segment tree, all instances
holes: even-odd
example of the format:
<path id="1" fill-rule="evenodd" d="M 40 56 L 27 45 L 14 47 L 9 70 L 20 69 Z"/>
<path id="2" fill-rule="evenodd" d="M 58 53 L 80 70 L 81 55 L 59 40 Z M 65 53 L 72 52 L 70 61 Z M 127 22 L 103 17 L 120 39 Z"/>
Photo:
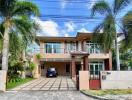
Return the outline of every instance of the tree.
<path id="1" fill-rule="evenodd" d="M 27 42 L 24 37 L 20 35 L 17 34 L 21 32 L 16 33 L 12 32 L 14 33 L 8 33 L 10 34 L 9 47 L 9 56 L 10 54 L 9 59 L 9 65 L 13 66 L 14 65 L 19 62 L 24 60 L 23 57 L 23 53 L 26 52 L 27 46 L 31 44 L 31 42 L 35 40 L 34 38 L 36 37 L 34 35 L 36 34 L 31 34 L 31 37 L 33 38 L 27 37 L 29 36 L 25 37 L 29 40 Z M 28 27 L 30 31 L 35 33 L 35 31 L 39 30 L 35 28 L 38 27 L 35 23 L 34 25 L 32 21 L 28 21 L 28 23 L 26 24 L 31 24 L 31 25 L 32 26 L 30 27 Z M 2 40 L 3 40 L 1 36 L 0 37 L 0 56 L 2 52 Z M 0 32 L 3 33 L 2 30 L 2 28 L 0 28 Z M 1 55 L 0 57 L 0 64 L 1 62 Z M 30 25 L 29 25 L 27 26 L 31 26 Z M 16 30 L 15 32 L 17 32 Z"/>
<path id="2" fill-rule="evenodd" d="M 124 66 L 126 66 L 126 68 L 131 69 L 132 65 L 132 32 L 131 34 L 132 30 L 132 11 L 129 11 L 123 18 L 122 22 L 123 24 L 123 30 L 125 34 L 125 38 L 122 42 L 121 40 L 121 59 Z"/>
<path id="3" fill-rule="evenodd" d="M 129 11 L 123 18 L 122 22 L 123 24 L 123 28 L 125 35 L 125 39 L 122 43 L 123 47 L 121 48 L 128 49 L 132 49 L 132 32 L 131 34 L 132 30 L 132 11 Z"/>
<path id="4" fill-rule="evenodd" d="M 33 37 L 32 36 L 31 30 L 29 30 L 31 26 L 32 25 L 28 24 L 27 25 L 28 21 L 32 21 L 31 19 L 31 15 L 33 15 L 38 16 L 39 14 L 39 10 L 36 5 L 30 2 L 21 0 L 0 0 L 0 18 L 2 19 L 3 27 L 4 30 L 2 34 L 3 36 L 3 42 L 2 59 L 2 69 L 4 70 L 8 70 L 8 64 L 9 52 L 8 54 L 9 50 L 9 43 L 10 33 L 17 33 L 18 36 L 20 33 L 24 40 L 28 42 L 28 39 Z M 15 32 L 16 31 L 18 32 Z"/>
<path id="5" fill-rule="evenodd" d="M 130 48 L 126 50 L 121 51 L 123 50 L 121 50 L 120 56 L 122 64 L 121 62 L 122 67 L 123 65 L 122 69 L 123 67 L 128 70 L 129 68 L 129 71 L 132 67 L 132 48 Z"/>
<path id="6" fill-rule="evenodd" d="M 103 49 L 107 51 L 112 49 L 113 45 L 113 40 L 115 41 L 115 45 L 116 57 L 116 62 L 117 70 L 120 70 L 120 65 L 119 52 L 119 48 L 117 39 L 118 35 L 116 31 L 116 25 L 119 25 L 115 22 L 118 20 L 117 16 L 122 10 L 123 9 L 130 4 L 131 0 L 114 0 L 114 2 L 112 6 L 107 2 L 103 0 L 101 1 L 100 1 L 96 3 L 95 4 L 92 8 L 92 16 L 95 16 L 95 14 L 100 13 L 98 14 L 104 15 L 105 18 L 104 18 L 103 22 L 96 26 L 98 27 L 95 27 L 94 32 L 95 33 L 99 33 L 101 29 L 102 30 L 103 28 L 103 33 L 101 34 L 98 35 L 100 36 L 96 35 L 98 36 L 98 41 L 96 37 L 97 36 L 94 36 L 96 41 L 97 41 L 103 44 L 103 46 L 102 44 Z"/>

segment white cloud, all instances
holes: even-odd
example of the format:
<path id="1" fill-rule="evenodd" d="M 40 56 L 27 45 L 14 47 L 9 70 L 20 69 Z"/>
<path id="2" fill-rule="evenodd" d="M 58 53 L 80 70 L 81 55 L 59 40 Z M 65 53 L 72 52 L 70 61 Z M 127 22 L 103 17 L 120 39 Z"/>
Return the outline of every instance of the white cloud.
<path id="1" fill-rule="evenodd" d="M 92 9 L 92 8 L 96 2 L 98 0 L 90 0 L 90 4 L 89 2 L 86 6 L 89 8 L 87 9 Z"/>
<path id="2" fill-rule="evenodd" d="M 68 22 L 64 24 L 66 25 L 65 26 L 67 30 L 67 32 L 73 32 L 75 29 L 76 25 L 72 22 Z"/>
<path id="3" fill-rule="evenodd" d="M 61 9 L 65 9 L 67 5 L 72 5 L 74 3 L 69 2 L 71 1 L 65 0 L 60 0 Z"/>
<path id="4" fill-rule="evenodd" d="M 38 25 L 39 25 L 41 33 L 40 31 L 37 35 L 42 36 L 62 36 L 69 37 L 70 36 L 70 32 L 76 31 L 75 30 L 75 24 L 72 22 L 68 22 L 64 24 L 64 27 L 59 26 L 55 21 L 51 20 L 45 21 L 40 20 L 42 19 L 37 18 L 33 18 Z"/>
<path id="5" fill-rule="evenodd" d="M 92 33 L 85 28 L 80 28 L 82 29 L 78 30 L 78 32 L 90 33 Z"/>
<path id="6" fill-rule="evenodd" d="M 67 37 L 71 36 L 67 33 L 63 35 L 65 36 L 63 37 Z"/>
<path id="7" fill-rule="evenodd" d="M 66 7 L 67 3 L 65 0 L 61 0 L 60 2 L 61 4 L 61 8 L 64 9 Z"/>
<path id="8" fill-rule="evenodd" d="M 100 33 L 103 33 L 103 29 L 102 30 L 101 28 Z"/>
<path id="9" fill-rule="evenodd" d="M 51 20 L 45 21 L 40 20 L 39 18 L 35 18 L 36 23 L 38 23 L 42 32 L 37 35 L 53 36 L 59 36 L 59 27 L 57 23 Z"/>

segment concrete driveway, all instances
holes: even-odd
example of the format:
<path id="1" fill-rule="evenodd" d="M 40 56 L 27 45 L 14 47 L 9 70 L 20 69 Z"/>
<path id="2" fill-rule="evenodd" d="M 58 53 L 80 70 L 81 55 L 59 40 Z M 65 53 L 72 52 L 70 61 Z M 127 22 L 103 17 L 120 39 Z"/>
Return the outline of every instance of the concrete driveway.
<path id="1" fill-rule="evenodd" d="M 16 91 L 25 90 L 29 90 L 27 91 L 32 90 L 38 90 L 47 91 L 45 90 L 50 91 L 48 90 L 53 91 L 57 90 L 55 91 L 66 90 L 64 91 L 70 90 L 71 91 L 76 90 L 76 88 L 75 84 L 71 78 L 69 77 L 64 77 L 50 78 L 41 77 L 41 78 L 34 80 L 25 84 L 20 86 L 13 89 L 12 90 Z"/>
<path id="2" fill-rule="evenodd" d="M 0 100 L 95 100 L 95 99 L 88 97 L 82 94 L 78 91 L 20 91 L 18 92 L 12 92 L 0 93 Z"/>

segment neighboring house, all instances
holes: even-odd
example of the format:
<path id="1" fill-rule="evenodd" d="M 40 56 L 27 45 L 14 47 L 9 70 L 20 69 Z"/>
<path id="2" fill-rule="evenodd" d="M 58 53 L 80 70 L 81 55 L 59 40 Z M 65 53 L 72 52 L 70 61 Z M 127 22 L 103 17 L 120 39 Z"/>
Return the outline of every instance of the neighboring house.
<path id="1" fill-rule="evenodd" d="M 91 43 L 92 33 L 77 33 L 77 36 L 75 37 L 54 37 L 38 36 L 37 38 L 39 41 L 40 50 L 40 54 L 43 55 L 39 63 L 35 57 L 34 56 L 34 61 L 38 66 L 36 69 L 35 77 L 45 76 L 46 74 L 47 68 L 51 67 L 55 67 L 57 70 L 59 75 L 69 75 L 74 80 L 76 80 L 76 76 L 79 74 L 79 70 L 89 70 L 90 72 L 91 77 L 97 76 L 95 77 L 98 78 L 99 78 L 100 71 L 103 70 L 112 70 L 112 55 L 110 51 L 108 52 L 104 52 L 101 48 L 99 43 Z"/>

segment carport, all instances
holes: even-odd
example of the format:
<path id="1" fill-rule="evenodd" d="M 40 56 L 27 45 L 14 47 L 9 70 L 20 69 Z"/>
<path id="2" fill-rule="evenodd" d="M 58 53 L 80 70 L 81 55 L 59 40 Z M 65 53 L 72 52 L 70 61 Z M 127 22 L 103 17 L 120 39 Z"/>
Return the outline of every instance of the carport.
<path id="1" fill-rule="evenodd" d="M 40 63 L 41 67 L 40 68 L 41 72 L 40 70 L 41 76 L 46 76 L 47 69 L 50 68 L 55 68 L 56 69 L 59 76 L 70 76 L 71 74 L 71 64 L 70 60 L 72 59 L 42 59 Z"/>

